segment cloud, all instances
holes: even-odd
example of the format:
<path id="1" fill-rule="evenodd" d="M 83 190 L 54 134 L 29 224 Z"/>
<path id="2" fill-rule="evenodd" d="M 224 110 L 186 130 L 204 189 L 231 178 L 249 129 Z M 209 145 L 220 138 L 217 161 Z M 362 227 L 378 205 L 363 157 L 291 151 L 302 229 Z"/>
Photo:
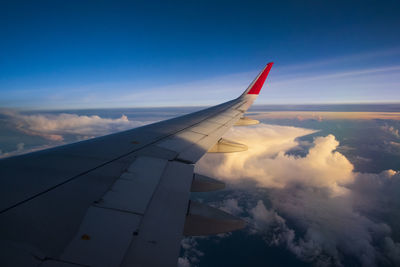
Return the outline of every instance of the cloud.
<path id="1" fill-rule="evenodd" d="M 319 121 L 328 120 L 371 120 L 375 119 L 392 120 L 400 120 L 400 113 L 396 112 L 349 112 L 315 111 L 269 111 L 267 112 L 256 112 L 252 117 L 259 120 L 268 119 L 296 119 L 300 121 L 307 120 L 315 120 Z M 400 137 L 398 131 L 392 126 L 385 125 L 381 127 L 381 129 L 392 134 L 397 137 Z"/>
<path id="2" fill-rule="evenodd" d="M 127 116 L 123 115 L 119 118 L 113 119 L 109 118 L 105 118 L 95 115 L 90 116 L 66 113 L 54 114 L 38 114 L 26 115 L 10 110 L 3 110 L 0 114 L 6 115 L 9 121 L 15 125 L 17 129 L 26 134 L 35 136 L 39 136 L 52 141 L 63 141 L 65 135 L 73 135 L 78 140 L 82 140 L 94 137 L 124 130 L 144 125 L 147 122 L 134 121 L 130 121 Z"/>
<path id="3" fill-rule="evenodd" d="M 372 213 L 377 214 L 381 217 L 390 219 L 392 225 L 400 225 L 400 197 L 398 193 L 400 188 L 400 172 L 393 170 L 387 170 L 380 173 L 356 173 L 356 178 L 354 183 L 348 186 L 352 193 L 352 199 L 355 207 L 359 210 L 365 213 Z M 400 229 L 396 227 L 397 234 L 400 234 Z"/>
<path id="4" fill-rule="evenodd" d="M 182 248 L 184 252 L 182 256 L 178 258 L 178 266 L 181 267 L 189 267 L 193 265 L 197 266 L 198 262 L 199 264 L 200 258 L 205 254 L 198 249 L 199 244 L 198 244 L 197 240 L 201 239 L 205 239 L 208 237 L 187 237 L 182 240 L 181 243 Z"/>
<path id="5" fill-rule="evenodd" d="M 135 121 L 129 120 L 127 116 L 122 114 L 120 118 L 104 118 L 97 115 L 93 115 L 89 116 L 70 113 L 52 113 L 24 114 L 11 109 L 0 109 L 0 115 L 2 115 L 5 129 L 17 130 L 22 134 L 20 139 L 24 141 L 25 135 L 42 137 L 45 144 L 33 146 L 28 146 L 21 142 L 16 145 L 16 149 L 12 151 L 0 151 L 0 158 L 12 156 L 44 149 L 63 144 L 73 142 L 80 141 L 92 138 L 141 126 L 155 121 Z"/>
<path id="6" fill-rule="evenodd" d="M 394 136 L 395 137 L 400 138 L 399 130 L 392 126 L 390 126 L 386 124 L 386 125 L 380 127 L 382 130 Z"/>
<path id="7" fill-rule="evenodd" d="M 236 215 L 243 213 L 243 208 L 239 206 L 238 201 L 237 199 L 229 198 L 230 199 L 225 199 L 222 204 L 219 208 L 231 214 Z"/>
<path id="8" fill-rule="evenodd" d="M 365 60 L 371 59 L 375 61 L 380 58 L 381 59 L 385 57 L 391 57 L 400 55 L 400 49 L 397 47 L 393 47 L 395 48 L 376 51 L 372 51 L 364 52 L 353 54 L 349 54 L 341 56 L 337 56 L 333 58 L 329 58 L 321 60 L 308 62 L 301 62 L 301 64 L 293 64 L 286 66 L 282 67 L 283 70 L 288 71 L 288 70 L 295 71 L 303 71 L 306 69 L 321 69 L 321 67 L 331 67 L 335 65 L 343 70 L 343 65 L 348 65 L 349 63 L 360 62 L 365 62 Z"/>
<path id="9" fill-rule="evenodd" d="M 291 183 L 301 183 L 305 185 L 312 185 L 318 187 L 327 187 L 331 188 L 333 193 L 339 194 L 346 190 L 340 185 L 352 182 L 353 178 L 352 172 L 353 166 L 343 155 L 338 152 L 332 152 L 339 144 L 332 135 L 316 138 L 312 147 L 306 157 L 300 157 L 286 154 L 285 151 L 295 148 L 298 144 L 295 138 L 316 132 L 315 131 L 301 128 L 280 126 L 275 126 L 262 124 L 253 128 L 250 130 L 243 127 L 239 128 L 235 128 L 230 132 L 228 137 L 236 141 L 246 144 L 249 148 L 247 152 L 229 154 L 222 156 L 218 154 L 208 155 L 201 160 L 198 164 L 198 169 L 206 169 L 205 165 L 210 165 L 217 161 L 220 163 L 212 168 L 213 175 L 222 179 L 226 179 L 231 180 L 247 178 L 257 181 L 260 186 L 269 187 L 282 188 Z"/>
<path id="10" fill-rule="evenodd" d="M 17 88 L 13 90 L 0 90 L 0 105 L 4 107 L 43 107 L 43 103 L 49 108 L 58 108 L 131 107 L 179 106 L 186 105 L 207 105 L 216 104 L 242 92 L 261 69 L 261 64 L 258 68 L 245 70 L 237 73 L 226 73 L 222 75 L 205 77 L 197 76 L 197 80 L 191 81 L 186 77 L 170 77 L 167 83 L 161 84 L 154 82 L 143 76 L 143 79 L 110 80 L 102 83 L 91 83 L 65 84 L 61 87 Z M 344 55 L 315 61 L 301 61 L 301 64 L 287 65 L 282 62 L 276 62 L 267 81 L 268 94 L 261 94 L 257 103 L 287 104 L 292 103 L 334 103 L 353 102 L 399 101 L 398 87 L 399 83 L 400 66 L 387 63 L 393 61 L 394 56 L 399 57 L 399 48 Z"/>
<path id="11" fill-rule="evenodd" d="M 400 264 L 400 244 L 398 243 L 394 243 L 392 239 L 387 237 L 386 236 L 384 245 L 388 256 L 391 260 L 393 262 L 398 265 Z"/>
<path id="12" fill-rule="evenodd" d="M 277 210 L 285 217 L 295 221 L 296 225 L 300 232 L 304 232 L 300 239 L 299 246 L 300 258 L 307 260 L 313 260 L 313 256 L 319 252 L 329 255 L 332 262 L 339 263 L 343 257 L 348 256 L 356 259 L 364 266 L 374 266 L 383 252 L 383 248 L 379 248 L 379 244 L 385 238 L 390 238 L 391 229 L 386 223 L 378 222 L 357 210 L 354 206 L 350 194 L 333 197 L 326 190 L 309 187 L 294 187 L 274 192 L 272 197 L 273 207 Z M 304 251 L 304 247 L 302 243 L 306 244 L 313 243 L 313 251 L 308 250 Z"/>
<path id="13" fill-rule="evenodd" d="M 270 203 L 271 207 L 267 208 L 261 200 L 253 207 L 237 206 L 248 213 L 248 218 L 269 245 L 284 246 L 300 259 L 322 266 L 331 265 L 343 265 L 344 258 L 349 257 L 363 266 L 375 266 L 379 264 L 399 265 L 400 244 L 394 241 L 392 235 L 392 225 L 400 225 L 400 221 L 389 221 L 384 218 L 398 216 L 400 181 L 399 173 L 391 169 L 378 174 L 361 173 L 355 172 L 352 163 L 342 154 L 336 151 L 340 143 L 331 135 L 316 137 L 304 157 L 291 155 L 285 152 L 299 146 L 298 137 L 315 132 L 306 129 L 262 124 L 248 128 L 235 127 L 226 137 L 247 144 L 250 149 L 246 152 L 226 154 L 207 154 L 198 164 L 196 171 L 225 180 L 240 188 L 245 180 L 254 181 L 258 188 L 265 188 L 269 192 L 262 197 Z M 249 197 L 260 197 L 247 188 Z M 228 202 L 235 206 L 230 198 L 222 203 Z M 289 228 L 287 220 L 291 222 Z"/>
<path id="14" fill-rule="evenodd" d="M 184 257 L 179 257 L 178 260 L 178 266 L 181 267 L 190 267 L 191 265 L 189 259 Z"/>
<path id="15" fill-rule="evenodd" d="M 285 224 L 285 219 L 284 219 L 279 215 L 278 215 L 276 211 L 267 209 L 264 204 L 261 200 L 259 200 L 254 208 L 250 209 L 249 213 L 253 220 L 254 225 L 256 229 L 264 231 L 268 233 L 272 227 L 277 226 L 280 230 L 287 228 Z M 276 244 L 281 242 L 275 237 L 270 240 L 270 241 Z M 293 233 L 289 233 L 288 236 L 294 235 Z M 286 232 L 292 232 L 294 231 L 290 230 Z"/>
<path id="16" fill-rule="evenodd" d="M 399 142 L 395 142 L 392 141 L 388 143 L 395 148 L 400 148 L 400 143 Z"/>
<path id="17" fill-rule="evenodd" d="M 381 73 L 396 72 L 400 71 L 400 66 L 389 66 L 387 67 L 371 68 L 357 69 L 339 72 L 325 74 L 312 76 L 308 76 L 304 77 L 305 76 L 298 77 L 295 79 L 290 82 L 296 81 L 297 82 L 303 81 L 324 80 L 332 78 L 336 78 L 349 77 L 364 75 L 369 75 L 377 73 Z M 282 81 L 282 83 L 286 83 L 286 81 Z"/>
<path id="18" fill-rule="evenodd" d="M 261 95 L 259 103 L 280 103 L 284 104 L 291 103 L 349 103 L 372 102 L 393 102 L 397 100 L 398 96 L 397 91 L 399 84 L 398 76 L 400 72 L 400 65 L 391 66 L 372 67 L 362 67 L 356 66 L 344 68 L 322 68 L 309 69 L 305 71 L 293 71 L 281 69 L 277 66 L 268 84 L 268 98 Z M 365 64 L 360 66 L 369 66 Z M 362 92 L 370 92 L 367 94 Z"/>
<path id="19" fill-rule="evenodd" d="M 333 257 L 328 256 L 323 250 L 323 248 L 314 240 L 310 239 L 306 240 L 302 238 L 296 237 L 295 231 L 287 226 L 286 220 L 278 214 L 275 210 L 266 208 L 263 202 L 259 200 L 254 208 L 250 209 L 249 213 L 251 217 L 250 223 L 254 223 L 254 227 L 251 231 L 252 234 L 263 234 L 263 237 L 267 244 L 273 246 L 284 246 L 299 258 L 308 262 L 313 262 L 321 266 L 336 265 L 340 265 L 338 261 Z"/>
<path id="20" fill-rule="evenodd" d="M 0 152 L 0 158 L 4 158 L 18 155 L 30 152 L 32 152 L 48 148 L 52 147 L 51 145 L 47 145 L 37 146 L 29 148 L 25 148 L 25 144 L 23 143 L 18 143 L 15 150 L 4 152 L 1 149 Z"/>
<path id="21" fill-rule="evenodd" d="M 21 151 L 24 150 L 24 145 L 25 147 L 24 143 L 18 143 L 17 146 L 17 151 Z"/>
<path id="22" fill-rule="evenodd" d="M 0 152 L 0 158 L 4 158 L 14 156 L 37 151 L 54 147 L 54 145 L 49 145 L 49 144 L 37 146 L 32 147 L 28 148 L 25 148 L 25 146 L 21 149 L 18 145 L 22 144 L 20 143 L 16 145 L 18 146 L 17 147 L 16 150 L 15 150 L 4 152 L 1 149 Z"/>

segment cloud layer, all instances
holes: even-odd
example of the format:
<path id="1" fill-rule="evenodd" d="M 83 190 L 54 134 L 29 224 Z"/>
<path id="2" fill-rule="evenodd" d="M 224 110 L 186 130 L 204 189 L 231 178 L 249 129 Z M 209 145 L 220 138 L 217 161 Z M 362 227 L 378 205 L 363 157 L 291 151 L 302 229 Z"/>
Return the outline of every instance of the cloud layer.
<path id="1" fill-rule="evenodd" d="M 89 116 L 66 113 L 54 114 L 42 114 L 26 115 L 10 110 L 0 112 L 3 115 L 7 115 L 10 121 L 16 125 L 17 129 L 29 135 L 37 135 L 53 141 L 63 141 L 63 135 L 70 135 L 81 136 L 82 139 L 85 139 L 114 132 L 128 129 L 144 125 L 147 122 L 134 121 L 130 121 L 127 116 L 123 115 L 119 118 L 114 119 L 108 118 L 102 118 L 96 115 Z"/>
<path id="2" fill-rule="evenodd" d="M 38 136 L 44 138 L 45 144 L 33 147 L 26 147 L 23 142 L 16 144 L 16 150 L 0 153 L 0 157 L 6 157 L 47 148 L 57 145 L 84 140 L 92 138 L 141 126 L 153 122 L 151 121 L 137 121 L 129 120 L 127 116 L 122 114 L 120 118 L 104 118 L 97 115 L 88 116 L 71 113 L 51 113 L 25 114 L 9 109 L 0 110 L 0 115 L 4 117 L 6 122 L 12 130 L 16 129 L 23 134 L 30 136 Z"/>
<path id="3" fill-rule="evenodd" d="M 393 226 L 400 222 L 393 219 L 389 222 L 387 218 L 399 218 L 400 199 L 397 193 L 400 188 L 400 174 L 392 169 L 376 174 L 353 172 L 353 166 L 342 153 L 335 151 L 339 144 L 333 135 L 315 138 L 305 157 L 288 154 L 284 152 L 298 147 L 299 143 L 296 138 L 314 132 L 306 129 L 261 124 L 251 128 L 234 128 L 227 137 L 250 146 L 247 152 L 228 154 L 209 154 L 200 161 L 197 167 L 198 171 L 225 180 L 240 189 L 246 180 L 255 182 L 257 186 L 268 190 L 268 195 L 260 196 L 248 189 L 248 198 L 254 198 L 255 194 L 260 198 L 255 206 L 240 206 L 232 200 L 225 200 L 227 208 L 239 212 L 246 209 L 241 215 L 247 218 L 257 231 L 251 233 L 261 234 L 269 245 L 277 245 L 285 247 L 300 259 L 321 266 L 332 265 L 341 266 L 349 257 L 363 266 L 392 265 L 400 265 L 400 244 L 393 239 Z M 268 206 L 263 201 L 267 201 L 272 205 Z"/>

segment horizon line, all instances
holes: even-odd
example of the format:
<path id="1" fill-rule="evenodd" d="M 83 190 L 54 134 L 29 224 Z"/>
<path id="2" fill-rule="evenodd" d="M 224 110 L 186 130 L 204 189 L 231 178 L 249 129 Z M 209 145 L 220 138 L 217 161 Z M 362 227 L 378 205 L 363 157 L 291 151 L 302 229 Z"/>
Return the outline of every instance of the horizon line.
<path id="1" fill-rule="evenodd" d="M 128 109 L 158 109 L 163 108 L 167 109 L 174 108 L 205 108 L 213 105 L 211 104 L 209 105 L 184 105 L 176 106 L 172 105 L 160 106 L 147 106 L 115 107 L 79 107 L 51 108 L 39 108 L 31 107 L 33 108 L 13 107 L 0 107 L 0 111 L 3 110 L 33 111 L 56 111 L 79 110 L 97 110 Z M 323 105 L 327 106 L 344 105 L 355 105 L 353 106 L 361 105 L 400 105 L 400 101 L 383 101 L 379 102 L 337 102 L 297 103 L 266 103 L 254 104 L 253 107 L 268 106 L 319 106 Z"/>

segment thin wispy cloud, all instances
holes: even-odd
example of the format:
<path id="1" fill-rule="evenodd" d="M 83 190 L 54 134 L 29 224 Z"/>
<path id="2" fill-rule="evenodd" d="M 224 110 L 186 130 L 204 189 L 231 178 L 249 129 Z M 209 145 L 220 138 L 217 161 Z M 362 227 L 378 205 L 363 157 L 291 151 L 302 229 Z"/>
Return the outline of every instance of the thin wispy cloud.
<path id="1" fill-rule="evenodd" d="M 288 82 L 304 82 L 318 80 L 323 80 L 335 78 L 354 77 L 375 74 L 387 73 L 392 74 L 390 73 L 397 74 L 400 70 L 400 66 L 391 66 L 387 67 L 374 68 L 360 69 L 355 69 L 347 71 L 343 71 L 339 72 L 322 74 L 316 75 L 310 75 L 298 77 L 299 76 L 294 74 L 295 78 L 291 80 L 289 76 L 284 78 L 289 78 Z M 275 82 L 275 84 L 278 83 L 279 85 L 279 82 Z M 284 83 L 283 80 L 281 83 L 285 84 Z M 282 79 L 282 77 L 279 78 Z"/>
<path id="2" fill-rule="evenodd" d="M 389 49 L 364 52 L 339 56 L 323 59 L 311 61 L 306 61 L 301 63 L 286 65 L 280 68 L 285 72 L 294 71 L 301 72 L 305 70 L 314 69 L 319 69 L 327 67 L 333 67 L 338 69 L 345 68 L 349 65 L 359 65 L 360 63 L 366 65 L 365 62 L 372 60 L 379 63 L 381 58 L 391 58 L 400 56 L 400 47 L 394 47 Z"/>
<path id="3" fill-rule="evenodd" d="M 391 66 L 376 68 L 366 68 L 341 71 L 310 72 L 305 75 L 301 75 L 295 72 L 279 73 L 279 65 L 275 70 L 276 78 L 272 72 L 257 103 L 281 103 L 288 104 L 293 103 L 348 102 L 400 101 L 400 96 L 397 92 L 400 82 L 400 66 Z M 248 85 L 258 72 L 250 72 L 238 73 L 204 80 L 179 84 L 179 83 L 161 87 L 146 88 L 141 91 L 139 87 L 131 93 L 127 84 L 115 89 L 121 93 L 106 95 L 102 94 L 86 95 L 81 103 L 89 107 L 93 104 L 108 107 L 119 105 L 125 107 L 142 106 L 175 106 L 210 105 L 229 100 L 239 95 Z"/>
<path id="4" fill-rule="evenodd" d="M 385 50 L 346 55 L 322 60 L 308 61 L 298 64 L 281 65 L 278 57 L 257 103 L 260 104 L 270 103 L 281 104 L 357 102 L 387 102 L 400 101 L 400 95 L 398 91 L 400 84 L 400 67 L 392 57 L 400 57 L 400 49 L 395 48 Z M 0 106 L 12 106 L 20 100 L 24 102 L 25 107 L 42 107 L 43 101 L 50 108 L 138 107 L 212 105 L 228 100 L 240 94 L 263 67 L 260 65 L 259 69 L 213 76 L 205 79 L 181 82 L 178 75 L 175 79 L 170 79 L 163 85 L 162 76 L 157 84 L 150 80 L 111 80 L 107 82 L 73 85 L 66 84 L 61 86 L 39 88 L 26 91 L 19 90 L 0 92 Z"/>
<path id="5" fill-rule="evenodd" d="M 258 119 L 297 119 L 298 121 L 309 120 L 315 120 L 319 121 L 330 120 L 362 120 L 381 119 L 400 120 L 400 112 L 350 112 L 312 111 L 272 111 L 264 112 L 255 112 L 251 117 Z M 388 130 L 394 128 L 388 126 Z"/>

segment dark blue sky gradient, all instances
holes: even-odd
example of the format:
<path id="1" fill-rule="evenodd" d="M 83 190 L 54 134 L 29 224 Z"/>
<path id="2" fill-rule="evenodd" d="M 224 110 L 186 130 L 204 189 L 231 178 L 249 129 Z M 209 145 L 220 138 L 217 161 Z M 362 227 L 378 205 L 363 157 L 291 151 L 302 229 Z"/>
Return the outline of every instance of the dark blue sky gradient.
<path id="1" fill-rule="evenodd" d="M 67 90 L 77 90 L 90 84 L 104 84 L 98 87 L 91 86 L 90 93 L 101 95 L 104 91 L 116 89 L 113 83 L 129 82 L 129 92 L 144 91 L 154 87 L 201 80 L 237 73 L 250 72 L 255 75 L 268 61 L 275 61 L 277 66 L 288 66 L 363 53 L 367 54 L 388 50 L 396 50 L 395 56 L 387 56 L 376 62 L 367 62 L 372 66 L 394 66 L 400 63 L 398 49 L 400 45 L 400 1 L 188 1 L 168 2 L 104 1 L 10 1 L 6 4 L 3 0 L 0 6 L 0 89 L 5 97 L 8 91 L 13 95 L 9 100 L 16 106 L 30 104 L 24 97 L 18 98 L 18 92 L 25 97 L 31 93 L 38 102 L 41 94 L 58 93 L 62 95 L 52 99 L 42 98 L 44 104 L 54 101 L 63 105 Z M 350 61 L 336 66 L 324 66 L 326 71 L 335 71 L 339 68 L 365 68 L 365 62 Z M 128 88 L 124 88 L 117 92 L 127 92 Z M 10 105 L 0 100 L 0 105 Z"/>

